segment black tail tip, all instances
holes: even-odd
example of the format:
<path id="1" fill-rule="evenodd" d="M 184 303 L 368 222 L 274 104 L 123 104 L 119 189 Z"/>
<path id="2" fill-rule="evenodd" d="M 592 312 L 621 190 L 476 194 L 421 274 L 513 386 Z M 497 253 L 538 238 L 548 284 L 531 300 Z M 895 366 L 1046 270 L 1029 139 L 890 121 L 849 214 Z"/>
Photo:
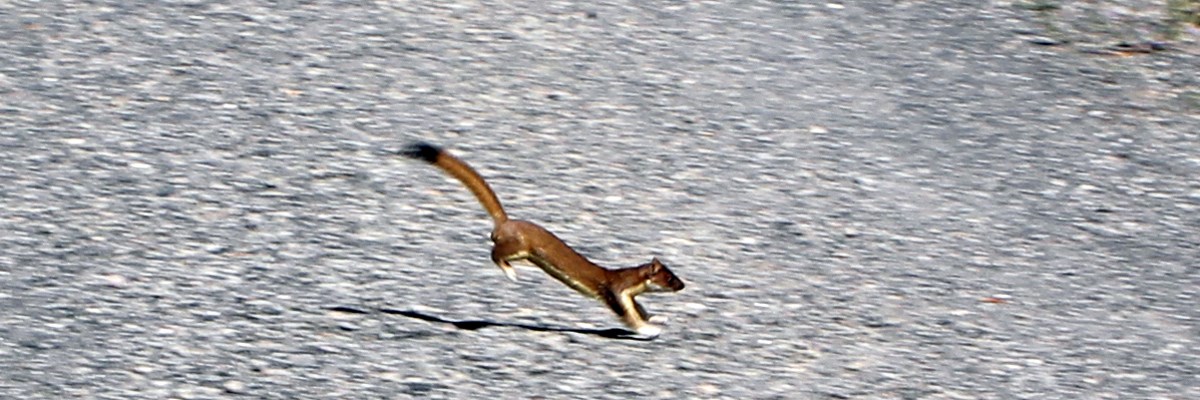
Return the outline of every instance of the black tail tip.
<path id="1" fill-rule="evenodd" d="M 400 150 L 398 154 L 411 158 L 422 160 L 429 163 L 434 163 L 442 149 L 436 146 L 422 142 L 408 144 L 404 149 Z"/>

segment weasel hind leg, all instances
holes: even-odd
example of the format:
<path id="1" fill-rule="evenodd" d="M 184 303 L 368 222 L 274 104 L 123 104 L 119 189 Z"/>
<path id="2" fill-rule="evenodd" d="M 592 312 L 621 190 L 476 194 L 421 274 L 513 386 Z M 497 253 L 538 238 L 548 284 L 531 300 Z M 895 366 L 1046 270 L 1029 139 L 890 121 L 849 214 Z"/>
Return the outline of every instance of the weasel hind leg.
<path id="1" fill-rule="evenodd" d="M 519 243 L 509 242 L 498 242 L 493 246 L 491 257 L 493 261 L 503 272 L 508 279 L 513 282 L 518 282 L 515 268 L 510 263 L 509 261 L 523 259 L 528 257 L 527 252 L 522 249 Z"/>

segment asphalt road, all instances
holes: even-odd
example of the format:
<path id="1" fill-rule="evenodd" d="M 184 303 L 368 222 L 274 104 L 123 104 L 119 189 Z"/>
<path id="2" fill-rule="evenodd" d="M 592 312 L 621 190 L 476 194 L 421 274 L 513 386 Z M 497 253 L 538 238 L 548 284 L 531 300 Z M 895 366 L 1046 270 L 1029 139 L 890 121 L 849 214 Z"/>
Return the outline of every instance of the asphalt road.
<path id="1" fill-rule="evenodd" d="M 1119 39 L 1143 44 L 1158 6 L 1148 2 L 1080 2 L 1049 10 L 1008 2 L 913 1 L 844 3 L 654 1 L 606 3 L 414 2 L 2 2 L 0 15 L 0 399 L 373 398 L 1200 399 L 1200 213 L 1200 33 L 1186 29 L 1161 52 L 1105 51 Z M 428 166 L 386 154 L 418 138 L 449 147 L 488 177 L 513 216 L 540 222 L 603 266 L 631 266 L 659 256 L 690 285 L 680 294 L 643 296 L 649 310 L 670 319 L 658 341 L 630 341 L 604 335 L 620 324 L 607 311 L 535 270 L 521 270 L 521 283 L 509 283 L 488 259 L 490 222 L 465 189 Z"/>

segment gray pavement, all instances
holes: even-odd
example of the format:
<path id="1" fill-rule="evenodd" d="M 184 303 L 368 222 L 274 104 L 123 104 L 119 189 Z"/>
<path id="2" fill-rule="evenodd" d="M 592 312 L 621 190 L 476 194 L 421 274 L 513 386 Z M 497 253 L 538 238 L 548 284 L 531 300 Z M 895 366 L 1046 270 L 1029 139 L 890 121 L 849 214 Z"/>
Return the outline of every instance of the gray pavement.
<path id="1" fill-rule="evenodd" d="M 1150 2 L 1080 2 L 1048 9 L 1019 2 L 544 2 L 235 2 L 0 2 L 0 353 L 0 399 L 372 398 L 1183 399 L 1200 399 L 1200 213 L 1200 33 L 1187 27 L 1149 53 L 1134 51 L 1155 38 L 1160 6 Z M 619 340 L 603 335 L 620 324 L 601 307 L 532 269 L 510 284 L 488 260 L 490 222 L 466 190 L 428 166 L 385 154 L 417 138 L 447 146 L 487 175 L 512 216 L 538 221 L 604 266 L 631 266 L 659 256 L 690 285 L 677 295 L 644 295 L 647 308 L 670 319 L 658 341 Z"/>

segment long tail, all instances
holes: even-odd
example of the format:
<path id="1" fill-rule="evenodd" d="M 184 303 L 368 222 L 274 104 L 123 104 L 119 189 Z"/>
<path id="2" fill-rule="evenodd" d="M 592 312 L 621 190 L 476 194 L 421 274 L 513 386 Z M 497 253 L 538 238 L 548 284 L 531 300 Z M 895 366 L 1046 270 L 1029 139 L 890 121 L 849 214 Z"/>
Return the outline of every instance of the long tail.
<path id="1" fill-rule="evenodd" d="M 410 144 L 398 153 L 407 157 L 421 160 L 436 166 L 463 183 L 473 194 L 493 219 L 496 225 L 506 222 L 508 218 L 500 202 L 494 192 L 482 177 L 472 168 L 464 162 L 441 148 L 431 144 L 418 142 Z"/>

